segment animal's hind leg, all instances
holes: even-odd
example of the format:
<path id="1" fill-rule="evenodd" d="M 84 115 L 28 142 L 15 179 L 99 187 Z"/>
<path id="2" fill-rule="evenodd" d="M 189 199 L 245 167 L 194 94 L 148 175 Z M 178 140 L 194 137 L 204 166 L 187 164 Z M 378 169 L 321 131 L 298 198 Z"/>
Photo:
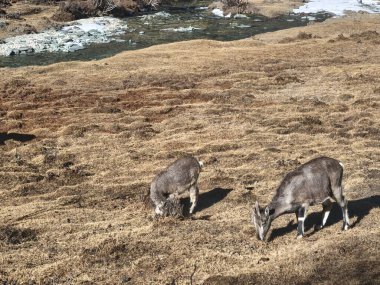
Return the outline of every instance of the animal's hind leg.
<path id="1" fill-rule="evenodd" d="M 336 200 L 342 210 L 343 220 L 343 225 L 342 230 L 348 230 L 348 229 L 350 226 L 348 210 L 347 206 L 348 202 L 342 193 L 341 187 L 338 194 L 337 192 L 336 196 L 334 192 L 334 195 Z M 338 192 L 338 189 L 335 191 Z"/>
<path id="2" fill-rule="evenodd" d="M 348 202 L 344 196 L 342 196 L 342 201 L 340 205 L 341 205 L 343 216 L 343 230 L 348 230 L 348 229 L 350 226 L 348 210 L 347 204 L 348 206 Z"/>
<path id="3" fill-rule="evenodd" d="M 329 198 L 322 203 L 323 208 L 322 215 L 322 220 L 321 225 L 318 225 L 317 228 L 318 230 L 322 229 L 325 225 L 328 217 L 330 213 L 331 209 L 333 205 L 330 199 Z"/>
<path id="4" fill-rule="evenodd" d="M 191 203 L 190 214 L 192 214 L 197 204 L 199 195 L 199 190 L 197 185 L 193 185 L 190 189 L 189 191 L 190 193 L 190 201 Z"/>

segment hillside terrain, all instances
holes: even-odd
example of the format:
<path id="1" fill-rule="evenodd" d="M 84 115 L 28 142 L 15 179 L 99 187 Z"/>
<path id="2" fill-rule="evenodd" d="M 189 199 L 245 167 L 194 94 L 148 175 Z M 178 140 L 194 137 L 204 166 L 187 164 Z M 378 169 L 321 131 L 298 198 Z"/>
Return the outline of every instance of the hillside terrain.
<path id="1" fill-rule="evenodd" d="M 0 69 L 0 281 L 4 284 L 327 284 L 380 284 L 380 162 L 379 142 L 380 138 L 380 15 L 357 14 L 304 27 L 270 33 L 234 42 L 199 40 L 162 45 L 124 53 L 98 61 L 61 63 L 47 66 Z M 257 199 L 262 206 L 269 202 L 284 175 L 306 161 L 322 155 L 334 157 L 345 163 L 344 186 L 353 228 L 341 232 L 342 217 L 336 203 L 324 229 L 316 232 L 313 227 L 321 221 L 321 206 L 311 207 L 306 223 L 307 237 L 297 241 L 295 215 L 285 215 L 274 221 L 266 242 L 257 241 L 250 219 L 252 205 Z M 154 176 L 177 158 L 187 154 L 194 155 L 205 163 L 199 182 L 201 195 L 196 212 L 192 217 L 153 219 L 153 210 L 144 205 L 143 198 Z M 188 208 L 188 198 L 183 201 Z"/>

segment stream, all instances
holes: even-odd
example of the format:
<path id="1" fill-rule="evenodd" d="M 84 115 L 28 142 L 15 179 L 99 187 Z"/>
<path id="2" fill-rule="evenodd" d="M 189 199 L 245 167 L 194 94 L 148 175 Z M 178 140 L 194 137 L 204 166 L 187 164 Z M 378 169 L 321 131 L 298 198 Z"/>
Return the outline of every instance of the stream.
<path id="1" fill-rule="evenodd" d="M 152 12 L 122 19 L 126 27 L 120 34 L 120 32 L 108 42 L 88 44 L 82 49 L 71 52 L 48 52 L 20 54 L 12 56 L 0 56 L 0 67 L 16 67 L 32 65 L 46 65 L 63 61 L 84 60 L 97 60 L 112 56 L 123 51 L 140 49 L 154 45 L 197 39 L 207 39 L 223 41 L 232 41 L 251 37 L 257 34 L 306 25 L 311 21 L 320 22 L 330 17 L 331 14 L 322 12 L 313 14 L 290 14 L 270 19 L 260 15 L 238 15 L 227 17 L 218 16 L 206 7 L 209 1 L 200 1 L 195 4 L 187 5 L 183 3 L 179 6 L 173 7 L 162 7 L 159 12 Z"/>

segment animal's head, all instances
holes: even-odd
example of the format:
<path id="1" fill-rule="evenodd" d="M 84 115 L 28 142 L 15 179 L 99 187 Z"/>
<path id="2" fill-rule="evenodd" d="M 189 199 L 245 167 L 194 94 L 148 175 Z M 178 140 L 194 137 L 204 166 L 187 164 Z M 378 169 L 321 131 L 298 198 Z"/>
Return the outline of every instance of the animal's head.
<path id="1" fill-rule="evenodd" d="M 252 221 L 255 227 L 256 231 L 256 235 L 258 239 L 263 240 L 264 240 L 267 233 L 270 227 L 272 219 L 271 218 L 270 214 L 270 210 L 268 206 L 262 209 L 259 206 L 257 200 L 253 208 L 252 215 Z"/>

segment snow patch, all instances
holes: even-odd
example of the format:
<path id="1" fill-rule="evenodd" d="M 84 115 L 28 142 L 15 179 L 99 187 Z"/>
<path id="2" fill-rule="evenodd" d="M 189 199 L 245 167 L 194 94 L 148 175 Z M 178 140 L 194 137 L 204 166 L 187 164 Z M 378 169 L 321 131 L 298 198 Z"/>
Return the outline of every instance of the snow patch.
<path id="1" fill-rule="evenodd" d="M 217 8 L 216 8 L 211 11 L 213 15 L 214 14 L 216 16 L 220 17 L 229 18 L 231 17 L 231 13 L 230 13 L 226 15 L 223 14 L 225 13 L 221 10 Z"/>
<path id="2" fill-rule="evenodd" d="M 91 18 L 70 22 L 60 30 L 48 30 L 42 33 L 34 34 L 21 35 L 5 39 L 4 43 L 0 44 L 0 56 L 7 56 L 21 54 L 49 52 L 71 52 L 82 49 L 86 46 L 93 43 L 107 43 L 111 41 L 116 40 L 115 36 L 123 34 L 127 28 L 126 22 L 112 17 L 99 17 L 97 18 Z"/>
<path id="3" fill-rule="evenodd" d="M 352 11 L 357 12 L 362 11 L 370 13 L 380 13 L 380 1 L 376 0 L 365 0 L 361 1 L 355 0 L 310 0 L 309 2 L 302 6 L 298 8 L 293 10 L 294 13 L 309 13 L 328 12 L 333 14 L 337 16 L 342 16 L 348 11 Z"/>

